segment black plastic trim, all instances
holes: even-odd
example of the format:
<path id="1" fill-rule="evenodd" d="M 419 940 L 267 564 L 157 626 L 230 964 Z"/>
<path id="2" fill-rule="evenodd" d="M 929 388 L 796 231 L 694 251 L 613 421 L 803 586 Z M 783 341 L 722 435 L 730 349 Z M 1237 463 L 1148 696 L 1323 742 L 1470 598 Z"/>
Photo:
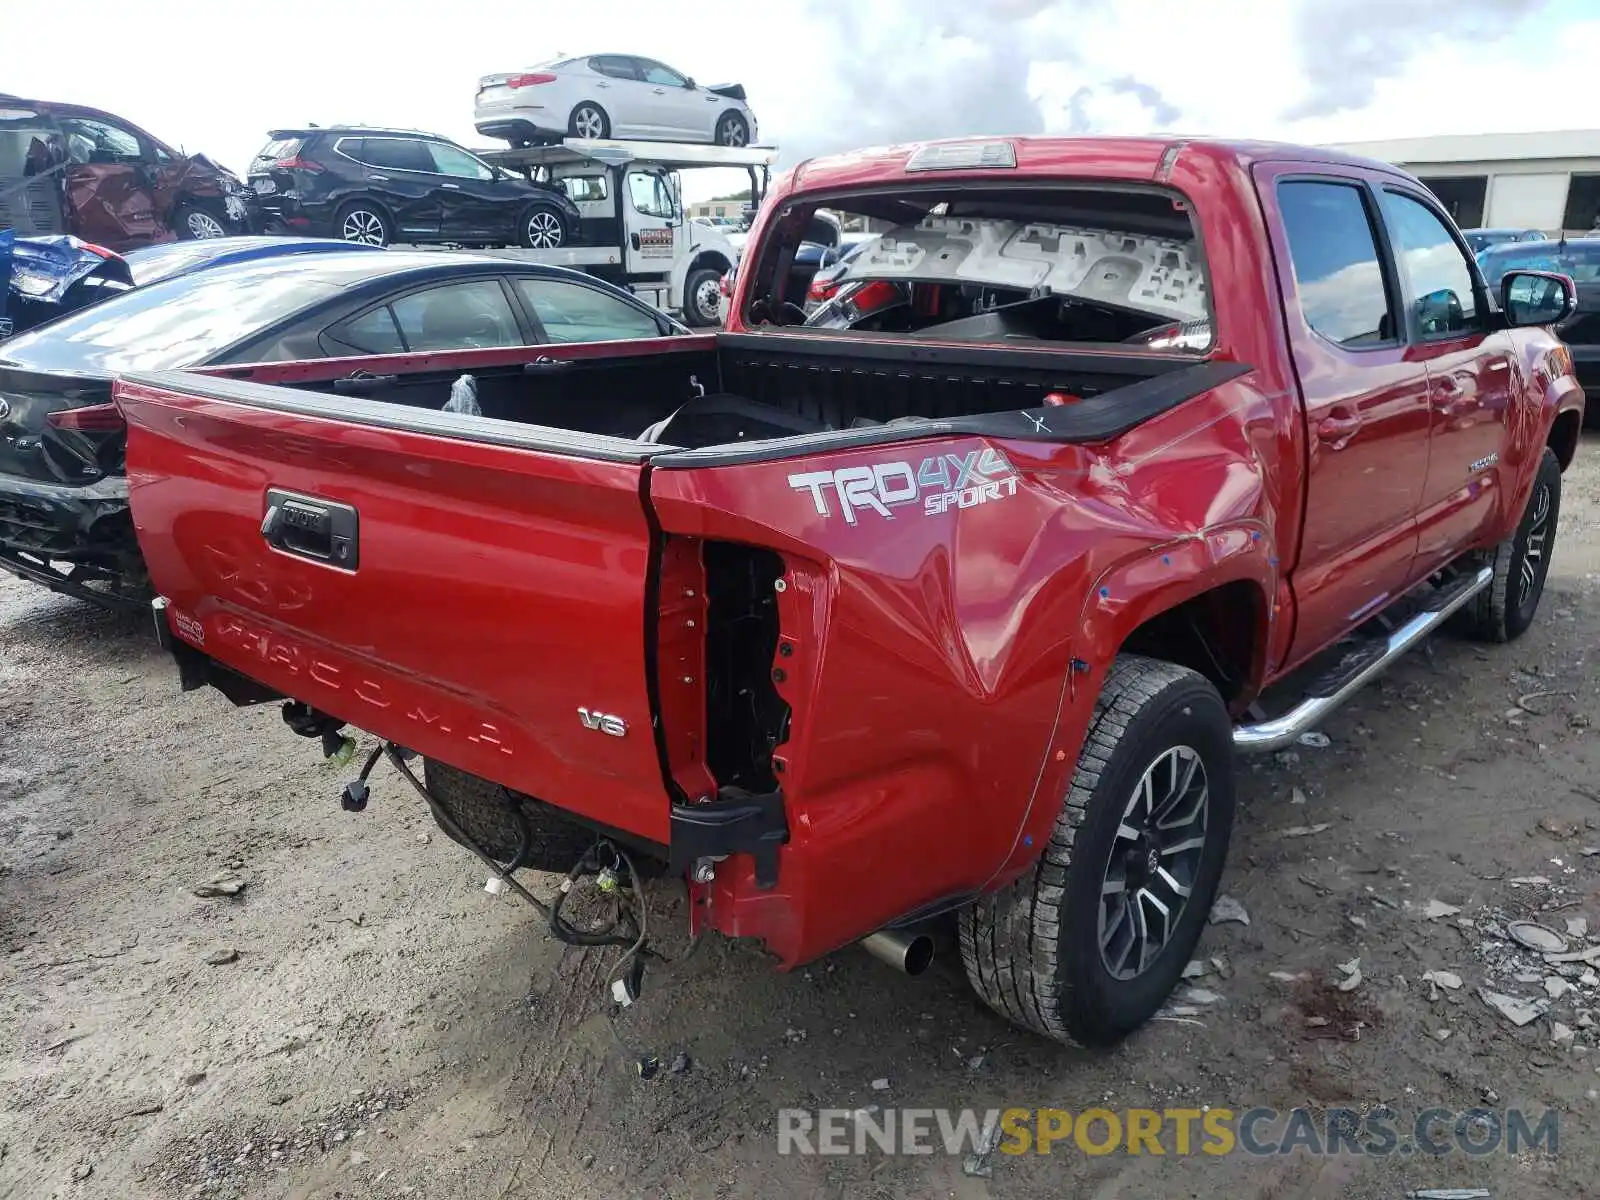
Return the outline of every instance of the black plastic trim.
<path id="1" fill-rule="evenodd" d="M 699 858 L 720 858 L 734 853 L 750 853 L 754 859 L 756 885 L 763 890 L 771 890 L 778 882 L 778 847 L 788 841 L 789 834 L 781 791 L 759 794 L 725 786 L 713 802 L 691 805 L 673 803 L 670 818 L 670 870 L 673 875 L 684 875 Z"/>
<path id="2" fill-rule="evenodd" d="M 946 420 L 913 421 L 687 450 L 663 451 L 652 459 L 652 467 L 665 470 L 726 466 L 778 460 L 831 451 L 951 436 L 978 436 L 1009 440 L 1066 443 L 1090 443 L 1110 440 L 1200 394 L 1252 371 L 1250 365 L 1210 360 L 1139 381 L 1069 405 L 989 413 Z"/>

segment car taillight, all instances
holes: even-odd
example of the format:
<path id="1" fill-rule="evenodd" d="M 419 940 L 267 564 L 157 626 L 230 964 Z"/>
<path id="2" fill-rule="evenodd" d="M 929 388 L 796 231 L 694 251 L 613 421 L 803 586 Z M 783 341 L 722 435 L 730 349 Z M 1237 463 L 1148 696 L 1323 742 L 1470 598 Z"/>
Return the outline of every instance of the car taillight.
<path id="1" fill-rule="evenodd" d="M 122 413 L 114 401 L 90 406 L 63 409 L 50 412 L 45 415 L 46 423 L 56 429 L 92 433 L 105 433 L 125 430 L 126 426 Z"/>
<path id="2" fill-rule="evenodd" d="M 881 280 L 864 284 L 851 298 L 852 303 L 859 313 L 868 313 L 891 304 L 899 298 L 900 294 L 895 284 Z"/>
<path id="3" fill-rule="evenodd" d="M 550 83 L 557 81 L 557 76 L 549 73 L 531 73 L 512 76 L 506 81 L 507 86 L 514 89 Z"/>
<path id="4" fill-rule="evenodd" d="M 271 164 L 274 169 L 295 170 L 302 170 L 312 172 L 318 172 L 323 169 L 319 164 L 295 154 L 290 157 L 276 160 Z"/>
<path id="5" fill-rule="evenodd" d="M 838 279 L 828 279 L 814 278 L 808 293 L 808 299 L 813 301 L 822 302 L 831 298 L 838 292 L 840 285 Z"/>

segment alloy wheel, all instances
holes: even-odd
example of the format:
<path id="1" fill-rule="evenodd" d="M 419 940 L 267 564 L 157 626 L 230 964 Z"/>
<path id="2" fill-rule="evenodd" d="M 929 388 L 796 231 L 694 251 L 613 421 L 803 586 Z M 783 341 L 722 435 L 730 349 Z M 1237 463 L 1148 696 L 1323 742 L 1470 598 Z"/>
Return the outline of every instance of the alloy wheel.
<path id="1" fill-rule="evenodd" d="M 198 240 L 226 237 L 226 231 L 218 220 L 208 213 L 201 210 L 191 210 L 186 217 L 186 226 L 191 236 Z"/>
<path id="2" fill-rule="evenodd" d="M 604 127 L 604 118 L 598 109 L 585 104 L 579 108 L 573 117 L 573 125 L 578 135 L 583 138 L 596 139 L 603 137 Z"/>
<path id="3" fill-rule="evenodd" d="M 745 145 L 748 137 L 747 130 L 743 123 L 734 119 L 729 119 L 723 123 L 721 142 L 724 146 L 737 148 Z"/>
<path id="4" fill-rule="evenodd" d="M 1520 567 L 1517 604 L 1519 609 L 1525 608 L 1537 591 L 1545 565 L 1545 556 L 1548 542 L 1552 498 L 1549 486 L 1541 485 L 1535 492 L 1531 519 L 1525 540 L 1524 552 Z"/>
<path id="5" fill-rule="evenodd" d="M 1197 879 L 1206 842 L 1209 789 L 1205 766 L 1197 752 L 1186 745 L 1169 749 L 1147 767 L 1126 804 L 1102 879 L 1098 927 L 1102 963 L 1113 978 L 1124 981 L 1135 978 L 1149 968 L 1171 940 Z"/>
<path id="6" fill-rule="evenodd" d="M 558 218 L 552 213 L 541 211 L 531 214 L 526 223 L 526 230 L 528 245 L 534 248 L 552 248 L 560 246 L 564 239 L 564 233 Z"/>
<path id="7" fill-rule="evenodd" d="M 381 246 L 385 243 L 383 223 L 376 214 L 368 210 L 356 209 L 347 214 L 341 226 L 341 235 L 343 240 L 368 245 Z"/>

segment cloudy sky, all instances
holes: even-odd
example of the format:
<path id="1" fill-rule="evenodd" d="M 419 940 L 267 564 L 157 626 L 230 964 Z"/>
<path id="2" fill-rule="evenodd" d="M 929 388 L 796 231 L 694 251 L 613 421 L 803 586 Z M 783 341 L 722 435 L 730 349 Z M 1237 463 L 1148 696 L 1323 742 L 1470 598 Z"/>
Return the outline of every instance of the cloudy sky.
<path id="1" fill-rule="evenodd" d="M 4 18 L 4 87 L 24 96 L 84 103 L 110 110 L 191 151 L 203 150 L 241 172 L 274 125 L 365 121 L 428 129 L 474 144 L 472 98 L 479 74 L 518 69 L 553 56 L 611 50 L 655 56 L 704 82 L 743 81 L 760 120 L 762 140 L 781 145 L 785 164 L 818 153 L 889 141 L 968 134 L 1168 131 L 1324 142 L 1435 134 L 1581 127 L 1596 120 L 1583 99 L 1600 54 L 1600 5 L 1593 0 L 1091 0 L 615 0 L 462 0 L 448 5 L 407 0 L 284 0 L 209 9 L 186 0 L 73 0 L 66 24 L 46 5 L 14 5 Z M 726 185 L 721 179 L 688 179 L 691 199 Z"/>

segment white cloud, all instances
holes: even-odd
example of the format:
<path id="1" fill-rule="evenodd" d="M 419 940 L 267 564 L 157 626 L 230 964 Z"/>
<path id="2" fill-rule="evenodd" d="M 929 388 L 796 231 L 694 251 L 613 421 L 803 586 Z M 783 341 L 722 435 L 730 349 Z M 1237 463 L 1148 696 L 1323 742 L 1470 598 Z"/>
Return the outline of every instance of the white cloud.
<path id="1" fill-rule="evenodd" d="M 427 128 L 475 144 L 470 103 L 478 75 L 525 66 L 558 53 L 610 49 L 652 54 L 707 82 L 737 80 L 748 87 L 764 136 L 801 155 L 896 139 L 987 132 L 1068 131 L 1077 123 L 1102 132 L 1146 132 L 1161 124 L 1175 132 L 1320 141 L 1581 124 L 1581 82 L 1600 56 L 1600 24 L 1570 0 L 1518 24 L 1538 0 L 1418 0 L 1404 10 L 1370 0 L 1239 0 L 1225 9 L 1181 0 L 811 0 L 798 6 L 616 0 L 576 5 L 507 0 L 470 0 L 453 8 L 404 0 L 377 7 L 357 0 L 278 0 L 264 8 L 231 8 L 221 21 L 195 21 L 193 5 L 171 0 L 76 0 L 68 32 L 55 14 L 34 5 L 5 15 L 6 87 L 22 95 L 83 103 L 111 110 L 190 150 L 204 150 L 239 171 L 277 125 L 354 120 Z M 689 181 L 691 196 L 741 183 L 736 176 Z"/>

